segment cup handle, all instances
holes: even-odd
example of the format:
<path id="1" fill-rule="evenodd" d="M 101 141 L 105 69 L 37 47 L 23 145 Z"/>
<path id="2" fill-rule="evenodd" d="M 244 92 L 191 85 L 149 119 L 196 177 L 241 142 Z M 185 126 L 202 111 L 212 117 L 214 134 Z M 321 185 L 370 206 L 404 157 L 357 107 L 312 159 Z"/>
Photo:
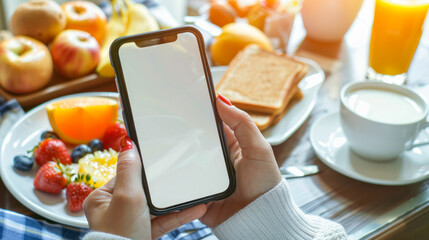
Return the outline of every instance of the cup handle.
<path id="1" fill-rule="evenodd" d="M 429 144 L 429 139 L 428 141 L 416 142 L 415 142 L 411 145 L 409 149 L 410 149 L 421 146 Z M 429 127 L 429 121 L 426 121 L 423 123 L 422 130 Z"/>

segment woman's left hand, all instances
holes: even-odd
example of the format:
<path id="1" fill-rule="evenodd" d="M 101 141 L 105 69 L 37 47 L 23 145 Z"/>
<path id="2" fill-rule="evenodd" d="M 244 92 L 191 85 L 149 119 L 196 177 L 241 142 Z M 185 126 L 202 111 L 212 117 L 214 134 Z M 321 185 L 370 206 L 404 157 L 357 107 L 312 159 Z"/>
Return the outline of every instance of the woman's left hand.
<path id="1" fill-rule="evenodd" d="M 205 205 L 200 205 L 177 212 L 158 217 L 151 217 L 142 185 L 142 167 L 140 158 L 136 147 L 128 137 L 124 137 L 121 141 L 122 152 L 118 156 L 117 175 L 103 186 L 93 191 L 87 198 L 84 203 L 84 211 L 91 230 L 109 233 L 133 239 L 156 239 L 182 225 L 201 217 L 206 212 L 207 208 Z"/>

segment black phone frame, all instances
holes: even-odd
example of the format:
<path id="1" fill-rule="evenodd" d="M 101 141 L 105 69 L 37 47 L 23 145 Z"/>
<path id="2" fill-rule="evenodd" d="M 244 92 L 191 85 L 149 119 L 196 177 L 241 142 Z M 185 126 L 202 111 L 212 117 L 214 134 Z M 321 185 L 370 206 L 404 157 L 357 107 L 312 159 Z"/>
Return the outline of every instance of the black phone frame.
<path id="1" fill-rule="evenodd" d="M 141 158 L 142 166 L 142 181 L 151 215 L 157 215 L 157 216 L 184 209 L 193 206 L 223 199 L 229 196 L 235 191 L 236 183 L 235 171 L 231 161 L 225 136 L 223 124 L 216 107 L 216 94 L 213 83 L 210 69 L 205 51 L 205 46 L 202 34 L 195 27 L 189 26 L 180 27 L 127 36 L 118 38 L 111 44 L 110 51 L 110 57 L 112 65 L 115 71 L 116 79 L 116 84 L 119 92 L 123 110 L 122 113 L 124 121 L 128 134 L 137 146 L 138 151 L 141 157 L 141 151 L 137 136 L 127 89 L 119 57 L 119 49 L 123 44 L 131 42 L 139 42 L 154 39 L 158 39 L 171 36 L 176 36 L 181 33 L 192 33 L 196 37 L 203 66 L 213 111 L 214 112 L 219 138 L 221 142 L 222 149 L 230 183 L 227 189 L 223 192 L 205 197 L 178 204 L 165 208 L 158 208 L 153 205 L 151 199 L 145 172 L 144 164 Z"/>

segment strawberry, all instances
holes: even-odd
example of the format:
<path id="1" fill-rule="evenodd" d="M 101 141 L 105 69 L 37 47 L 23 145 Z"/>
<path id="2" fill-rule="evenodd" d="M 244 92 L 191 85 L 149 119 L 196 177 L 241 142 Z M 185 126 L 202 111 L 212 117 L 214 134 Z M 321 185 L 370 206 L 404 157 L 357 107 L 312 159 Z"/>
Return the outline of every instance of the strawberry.
<path id="1" fill-rule="evenodd" d="M 59 193 L 67 186 L 68 180 L 63 174 L 59 165 L 55 162 L 49 161 L 43 165 L 39 170 L 35 178 L 33 183 L 35 188 L 38 190 L 54 194 Z"/>
<path id="2" fill-rule="evenodd" d="M 127 132 L 125 127 L 124 124 L 120 123 L 113 123 L 107 128 L 102 139 L 102 144 L 103 142 L 104 149 L 108 150 L 110 148 L 118 152 L 121 150 L 120 147 L 120 141 L 122 137 L 127 135 Z"/>
<path id="3" fill-rule="evenodd" d="M 34 150 L 33 152 L 35 161 L 41 166 L 43 166 L 46 162 L 51 161 L 55 161 L 59 160 L 63 165 L 71 164 L 72 162 L 70 155 L 68 152 L 67 148 L 64 143 L 60 140 L 56 139 L 52 139 L 48 139 L 42 140 L 39 144 Z"/>
<path id="4" fill-rule="evenodd" d="M 66 196 L 69 208 L 72 212 L 76 212 L 81 210 L 82 208 L 83 203 L 86 198 L 93 190 L 93 188 L 89 187 L 89 186 L 82 182 L 71 182 L 67 187 L 66 192 Z"/>

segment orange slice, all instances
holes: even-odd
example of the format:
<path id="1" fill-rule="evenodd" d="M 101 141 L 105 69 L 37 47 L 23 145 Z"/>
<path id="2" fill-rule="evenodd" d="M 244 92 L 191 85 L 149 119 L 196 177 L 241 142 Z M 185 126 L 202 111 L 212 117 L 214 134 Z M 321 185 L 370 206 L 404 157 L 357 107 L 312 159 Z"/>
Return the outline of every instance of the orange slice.
<path id="1" fill-rule="evenodd" d="M 55 133 L 63 140 L 69 143 L 76 144 L 80 144 L 87 143 L 91 140 L 96 138 L 100 139 L 109 125 L 117 120 L 118 108 L 118 101 L 109 98 L 97 97 L 77 97 L 58 101 L 50 104 L 46 107 L 49 121 Z"/>

